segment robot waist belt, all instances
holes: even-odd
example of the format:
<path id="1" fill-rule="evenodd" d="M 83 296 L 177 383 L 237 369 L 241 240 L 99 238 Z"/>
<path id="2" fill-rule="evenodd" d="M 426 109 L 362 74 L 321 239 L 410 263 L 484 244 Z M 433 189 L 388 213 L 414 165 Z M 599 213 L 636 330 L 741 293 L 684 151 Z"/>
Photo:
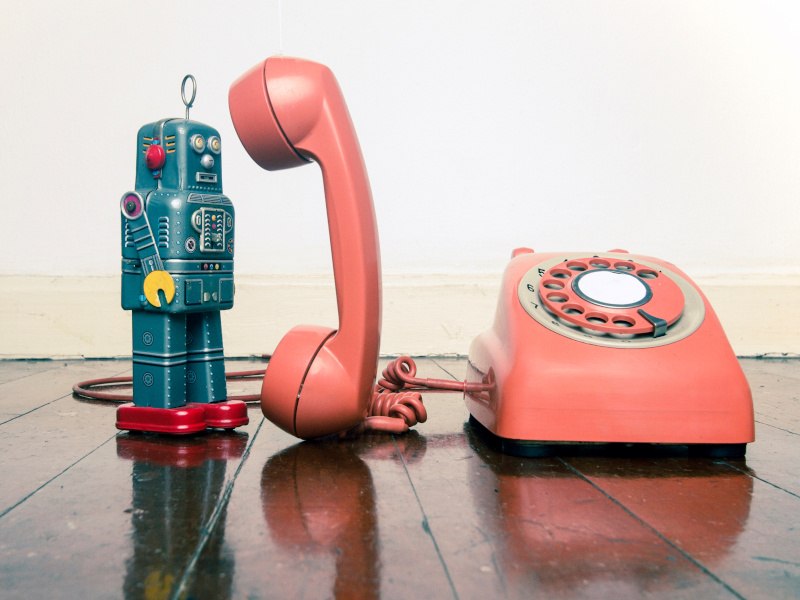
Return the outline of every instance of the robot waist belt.
<path id="1" fill-rule="evenodd" d="M 213 273 L 220 274 L 233 274 L 233 260 L 212 260 L 214 259 L 202 260 L 168 259 L 163 261 L 164 269 L 174 275 Z M 128 274 L 142 274 L 141 264 L 140 260 L 128 259 L 122 259 L 122 272 Z"/>

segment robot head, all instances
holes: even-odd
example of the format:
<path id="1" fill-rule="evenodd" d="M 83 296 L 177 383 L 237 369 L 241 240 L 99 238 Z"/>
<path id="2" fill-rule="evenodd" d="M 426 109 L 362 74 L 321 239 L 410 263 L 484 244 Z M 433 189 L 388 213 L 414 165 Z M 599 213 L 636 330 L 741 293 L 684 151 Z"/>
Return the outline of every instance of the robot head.
<path id="1" fill-rule="evenodd" d="M 221 142 L 218 130 L 204 124 L 186 119 L 165 119 L 141 127 L 137 136 L 137 152 L 136 189 L 170 189 L 195 191 L 201 193 L 222 193 L 221 166 Z"/>

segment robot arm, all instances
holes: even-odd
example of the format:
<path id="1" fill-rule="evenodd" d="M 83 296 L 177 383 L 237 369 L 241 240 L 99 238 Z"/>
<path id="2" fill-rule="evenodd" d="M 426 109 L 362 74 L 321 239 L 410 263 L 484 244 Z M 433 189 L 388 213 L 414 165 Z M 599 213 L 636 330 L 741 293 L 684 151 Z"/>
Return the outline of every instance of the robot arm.
<path id="1" fill-rule="evenodd" d="M 128 192 L 123 195 L 121 202 L 122 213 L 129 222 L 134 244 L 142 266 L 142 272 L 145 277 L 143 287 L 145 297 L 150 304 L 156 307 L 161 307 L 159 292 L 163 292 L 167 304 L 173 301 L 175 294 L 175 284 L 171 275 L 166 271 L 159 255 L 153 234 L 144 210 L 144 202 L 140 194 L 136 192 Z"/>

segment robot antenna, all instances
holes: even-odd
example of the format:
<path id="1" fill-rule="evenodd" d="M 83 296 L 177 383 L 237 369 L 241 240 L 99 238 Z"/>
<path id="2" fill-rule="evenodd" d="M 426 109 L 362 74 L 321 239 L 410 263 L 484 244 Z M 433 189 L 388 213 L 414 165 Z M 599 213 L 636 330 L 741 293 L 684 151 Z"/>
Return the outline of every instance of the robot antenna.
<path id="1" fill-rule="evenodd" d="M 182 79 L 181 90 L 181 97 L 186 109 L 185 116 L 186 120 L 189 120 L 189 111 L 192 106 L 196 96 L 197 88 L 196 80 L 192 74 L 188 74 Z M 191 96 L 187 102 L 186 91 L 186 85 L 187 81 L 191 81 Z"/>

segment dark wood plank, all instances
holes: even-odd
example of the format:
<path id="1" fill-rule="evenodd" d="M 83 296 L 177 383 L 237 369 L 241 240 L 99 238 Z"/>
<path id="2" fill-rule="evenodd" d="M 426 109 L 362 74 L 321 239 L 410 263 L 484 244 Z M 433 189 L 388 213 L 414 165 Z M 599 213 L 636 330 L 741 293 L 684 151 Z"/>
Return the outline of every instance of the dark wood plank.
<path id="1" fill-rule="evenodd" d="M 45 405 L 33 412 L 4 424 L 0 430 L 0 453 L 4 462 L 4 475 L 0 480 L 0 515 L 12 508 L 62 472 L 116 435 L 114 407 L 78 402 L 70 396 Z"/>
<path id="2" fill-rule="evenodd" d="M 800 593 L 800 541 L 796 528 L 800 497 L 795 424 L 797 361 L 743 361 L 755 397 L 758 441 L 749 448 L 746 463 L 691 459 L 671 449 L 641 454 L 640 449 L 546 459 L 521 459 L 496 453 L 466 424 L 468 414 L 459 393 L 425 394 L 430 420 L 403 437 L 374 434 L 352 439 L 302 443 L 262 420 L 257 406 L 251 409 L 252 424 L 235 434 L 206 434 L 183 439 L 114 434 L 114 405 L 78 402 L 65 395 L 76 380 L 104 375 L 105 366 L 128 368 L 125 362 L 60 364 L 54 369 L 0 367 L 0 409 L 17 416 L 0 427 L 4 474 L 0 483 L 0 569 L 2 597 L 129 597 L 169 595 L 192 597 L 532 597 L 654 597 L 674 598 L 797 597 Z M 462 379 L 467 365 L 464 359 L 418 360 L 420 376 Z M 231 394 L 257 392 L 259 382 L 230 382 Z M 229 370 L 258 369 L 261 363 L 230 362 Z"/>
<path id="3" fill-rule="evenodd" d="M 756 423 L 756 441 L 748 446 L 745 470 L 753 476 L 775 487 L 783 490 L 800 498 L 800 465 L 798 459 L 800 455 L 800 436 L 771 426 Z"/>
<path id="4" fill-rule="evenodd" d="M 781 379 L 790 378 L 796 380 L 800 380 L 800 358 L 796 357 L 789 357 L 785 358 L 740 358 L 739 361 L 748 378 L 752 375 L 762 374 L 771 376 L 777 379 Z"/>
<path id="5" fill-rule="evenodd" d="M 218 558 L 213 577 L 203 575 L 204 598 L 230 598 L 231 578 L 236 569 L 226 550 L 208 543 L 207 532 L 210 528 L 225 533 L 225 498 L 237 468 L 261 420 L 255 413 L 250 424 L 234 433 L 211 433 L 183 438 L 122 433 L 70 468 L 54 482 L 0 519 L 0 586 L 4 598 L 63 597 L 76 598 L 127 597 L 168 597 L 182 581 L 186 571 L 194 568 L 197 549 L 208 545 Z"/>
<path id="6" fill-rule="evenodd" d="M 0 384 L 0 427 L 5 423 L 60 398 L 71 397 L 73 384 L 83 380 L 106 377 L 129 373 L 131 366 L 129 361 L 112 361 L 63 361 L 47 369 L 35 369 L 32 373 L 24 362 L 15 362 L 26 376 L 20 377 L 13 377 L 5 383 Z"/>
<path id="7" fill-rule="evenodd" d="M 756 425 L 756 442 L 748 446 L 747 467 L 753 476 L 800 497 L 800 463 L 797 459 L 800 448 L 800 359 L 750 359 L 741 361 L 752 390 Z"/>
<path id="8" fill-rule="evenodd" d="M 437 357 L 428 361 L 421 361 L 421 368 L 422 376 L 449 378 L 458 381 L 463 381 L 466 379 L 467 367 L 467 358 L 443 357 Z M 431 365 L 431 373 L 434 367 L 439 370 L 436 374 L 426 375 L 426 366 Z"/>
<path id="9" fill-rule="evenodd" d="M 21 386 L 16 410 L 32 407 L 21 415 L 0 425 L 0 453 L 4 458 L 6 476 L 0 479 L 0 514 L 7 511 L 116 434 L 115 421 L 116 403 L 90 402 L 73 399 L 71 391 L 72 385 L 79 380 L 120 374 L 120 370 L 129 371 L 129 364 L 124 361 L 71 361 L 64 368 L 6 384 L 3 388 Z M 232 390 L 249 391 L 256 384 L 235 382 L 231 386 Z M 57 394 L 63 396 L 54 402 L 51 398 Z M 241 367 L 249 369 L 250 363 L 244 362 Z"/>
<path id="10" fill-rule="evenodd" d="M 800 435 L 800 360 L 751 360 L 742 360 L 742 365 L 751 387 L 753 396 L 755 417 L 756 421 Z"/>
<path id="11" fill-rule="evenodd" d="M 41 360 L 0 360 L 0 385 L 35 374 L 60 368 L 64 365 L 62 361 Z"/>
<path id="12" fill-rule="evenodd" d="M 449 585 L 409 482 L 399 448 L 408 456 L 422 459 L 425 450 L 419 448 L 420 436 L 413 433 L 395 440 L 392 435 L 370 434 L 355 439 L 302 442 L 266 422 L 239 476 L 227 509 L 224 544 L 236 566 L 236 574 L 231 591 L 233 598 L 430 597 L 433 590 L 447 590 Z M 187 586 L 190 595 L 202 596 L 204 585 L 201 573 L 217 568 L 216 546 L 210 545 L 202 554 Z"/>
<path id="13" fill-rule="evenodd" d="M 742 462 L 731 463 L 701 459 L 659 457 L 642 459 L 629 450 L 628 457 L 585 457 L 565 459 L 568 464 L 632 515 L 639 519 L 715 578 L 743 597 L 759 597 L 768 589 L 770 598 L 795 598 L 800 591 L 800 539 L 797 533 L 797 518 L 775 519 L 774 515 L 800 515 L 800 498 L 750 477 Z"/>
<path id="14" fill-rule="evenodd" d="M 68 597 L 120 597 L 127 560 L 130 556 L 131 514 L 123 512 L 130 509 L 130 468 L 119 468 L 115 445 L 112 438 L 92 455 L 75 465 L 54 484 L 46 487 L 0 519 L 0 584 L 5 598 L 30 598 L 45 595 Z"/>
<path id="15" fill-rule="evenodd" d="M 427 522 L 460 598 L 513 597 L 639 597 L 647 595 L 670 597 L 736 597 L 725 585 L 709 576 L 699 566 L 586 480 L 582 479 L 557 459 L 522 459 L 503 455 L 491 450 L 466 422 L 466 413 L 460 394 L 444 394 L 428 401 L 430 420 L 417 428 L 427 444 L 424 460 L 408 463 L 408 472 L 426 515 Z"/>

